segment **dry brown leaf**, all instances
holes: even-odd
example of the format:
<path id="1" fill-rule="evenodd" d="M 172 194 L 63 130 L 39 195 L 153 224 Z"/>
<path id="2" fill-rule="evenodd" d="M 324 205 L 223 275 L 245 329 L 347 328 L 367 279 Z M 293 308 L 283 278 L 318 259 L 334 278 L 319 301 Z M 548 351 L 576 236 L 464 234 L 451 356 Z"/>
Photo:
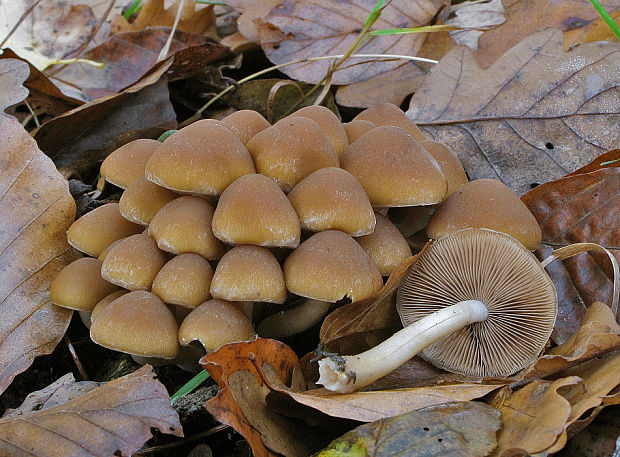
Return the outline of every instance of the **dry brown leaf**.
<path id="1" fill-rule="evenodd" d="M 158 26 L 172 27 L 174 23 L 181 0 L 176 0 L 173 5 L 166 9 L 164 0 L 147 0 L 143 2 L 142 7 L 136 19 L 130 23 L 120 14 L 113 18 L 110 33 L 115 34 L 120 32 L 145 30 L 147 27 Z M 217 39 L 216 20 L 214 12 L 214 5 L 208 5 L 202 8 L 198 8 L 197 2 L 185 0 L 179 21 L 177 26 L 177 30 L 210 36 L 212 38 Z"/>
<path id="2" fill-rule="evenodd" d="M 19 60 L 13 59 L 2 59 L 0 62 L 0 87 L 4 88 L 0 96 L 0 116 L 6 115 L 4 110 L 24 100 L 28 95 L 28 91 L 23 85 L 24 81 L 28 78 L 29 72 L 28 64 Z"/>
<path id="3" fill-rule="evenodd" d="M 52 161 L 39 150 L 36 143 L 17 121 L 0 115 L 0 178 L 0 308 L 3 317 L 0 323 L 0 392 L 4 391 L 16 375 L 29 367 L 35 357 L 50 353 L 64 334 L 73 311 L 55 306 L 50 302 L 48 290 L 51 281 L 62 268 L 76 258 L 66 240 L 66 230 L 73 221 L 75 214 L 75 203 L 69 192 L 67 181 L 57 172 Z"/>
<path id="4" fill-rule="evenodd" d="M 557 391 L 562 388 L 577 385 L 581 382 L 580 377 L 572 376 L 555 381 L 537 380 L 514 392 L 510 392 L 508 387 L 498 395 L 493 404 L 501 413 L 501 421 L 503 425 L 497 435 L 498 445 L 492 455 L 496 457 L 506 457 L 535 454 L 551 448 L 562 435 L 571 412 L 570 403 Z"/>
<path id="5" fill-rule="evenodd" d="M 139 449 L 151 436 L 151 427 L 159 429 L 163 433 L 183 436 L 182 428 L 177 414 L 170 404 L 170 399 L 164 386 L 155 379 L 151 367 L 147 365 L 135 372 L 92 390 L 69 402 L 61 405 L 0 420 L 0 452 L 4 455 L 19 456 L 86 455 L 107 457 L 113 454 L 127 456 Z"/>
<path id="6" fill-rule="evenodd" d="M 478 47 L 478 39 L 484 30 L 488 30 L 505 22 L 504 9 L 501 0 L 482 1 L 472 0 L 452 5 L 451 10 L 456 15 L 445 21 L 446 25 L 451 25 L 462 29 L 449 32 L 452 38 L 457 44 L 465 45 L 476 51 Z"/>
<path id="7" fill-rule="evenodd" d="M 274 340 L 258 338 L 254 341 L 224 345 L 218 350 L 207 355 L 201 360 L 201 364 L 222 389 L 216 397 L 207 402 L 206 408 L 218 421 L 230 425 L 248 441 L 255 457 L 275 457 L 279 455 L 294 457 L 306 457 L 321 444 L 307 426 L 301 423 L 272 411 L 265 403 L 265 398 L 270 391 L 267 384 L 290 385 L 294 368 L 298 362 L 295 353 L 283 343 Z"/>
<path id="8" fill-rule="evenodd" d="M 488 455 L 496 445 L 495 434 L 500 427 L 499 414 L 486 404 L 474 402 L 458 402 L 435 406 L 389 418 L 379 420 L 373 423 L 360 426 L 331 443 L 328 448 L 314 455 L 317 457 L 387 457 L 411 455 L 422 456 L 437 456 L 472 457 Z"/>
<path id="9" fill-rule="evenodd" d="M 554 28 L 566 32 L 587 26 L 600 17 L 588 0 L 504 0 L 506 22 L 498 27 L 483 33 L 478 40 L 479 47 L 475 55 L 477 61 L 482 68 L 488 68 L 508 50 L 527 37 L 539 31 L 549 28 Z M 616 0 L 602 0 L 601 4 L 610 12 L 618 10 L 620 6 Z"/>
<path id="10" fill-rule="evenodd" d="M 436 140 L 445 144 L 458 154 L 471 178 L 491 178 L 500 179 L 519 194 L 525 193 L 533 182 L 546 182 L 560 177 L 587 163 L 620 140 L 620 95 L 616 75 L 620 73 L 620 43 L 588 43 L 566 53 L 562 49 L 562 33 L 556 30 L 545 30 L 525 39 L 507 52 L 489 70 L 481 70 L 468 47 L 455 47 L 434 67 L 422 86 L 413 97 L 407 115 Z"/>
<path id="11" fill-rule="evenodd" d="M 50 76 L 53 82 L 63 90 L 69 85 L 74 90 L 78 89 L 82 100 L 89 101 L 114 94 L 137 81 L 148 72 L 157 62 L 161 50 L 165 45 L 172 30 L 168 27 L 151 27 L 146 30 L 128 32 L 115 34 L 99 46 L 82 55 L 85 58 L 105 64 L 104 70 L 86 64 L 78 63 L 65 66 Z M 205 53 L 200 56 L 194 56 L 201 65 L 207 65 L 215 61 L 231 57 L 230 51 L 226 47 L 210 42 L 206 44 L 207 39 L 203 35 L 181 31 L 177 31 L 171 43 L 167 57 L 175 55 L 175 61 L 184 60 L 177 58 L 176 54 L 180 51 L 189 47 L 203 45 Z"/>
<path id="12" fill-rule="evenodd" d="M 260 20 L 274 7 L 282 0 L 232 0 L 227 2 L 227 4 L 242 12 L 237 21 L 238 32 L 247 39 L 258 44 L 261 41 L 255 20 Z"/>
<path id="13" fill-rule="evenodd" d="M 105 156 L 106 145 L 116 137 L 124 133 L 136 130 L 147 130 L 156 128 L 159 133 L 176 127 L 176 116 L 169 99 L 166 75 L 173 61 L 169 59 L 160 64 L 147 76 L 121 93 L 91 102 L 47 122 L 36 132 L 35 137 L 42 151 L 54 159 L 58 167 L 68 167 L 78 173 L 90 170 L 93 164 L 101 161 Z"/>
<path id="14" fill-rule="evenodd" d="M 368 80 L 339 87 L 336 94 L 338 104 L 349 107 L 366 108 L 380 102 L 388 102 L 400 106 L 406 96 L 416 91 L 422 84 L 430 68 L 430 64 L 415 62 L 408 62 L 398 67 Z M 426 33 L 426 38 L 422 47 L 419 52 L 418 57 L 440 60 L 455 44 L 447 32 Z"/>
<path id="15" fill-rule="evenodd" d="M 578 242 L 592 242 L 608 247 L 620 262 L 620 233 L 617 228 L 620 218 L 620 168 L 616 167 L 620 162 L 613 162 L 610 168 L 600 168 L 596 171 L 569 176 L 540 185 L 524 195 L 522 199 L 536 218 L 542 230 L 542 246 L 535 252 L 539 259 L 546 258 L 555 247 Z M 585 253 L 561 262 L 555 262 L 546 268 L 557 289 L 559 298 L 558 316 L 552 337 L 557 343 L 562 343 L 578 329 L 587 307 L 596 301 L 611 303 L 611 296 L 613 288 L 613 272 L 607 255 L 596 253 Z M 597 167 L 602 161 L 598 159 L 590 165 L 584 171 Z M 614 160 L 617 154 L 603 154 L 604 159 Z"/>
<path id="16" fill-rule="evenodd" d="M 564 34 L 564 48 L 567 50 L 581 44 L 598 41 L 618 41 L 618 39 L 614 33 L 604 20 L 604 19 L 600 17 L 587 25 L 573 30 L 566 31 Z M 609 14 L 616 23 L 620 22 L 620 10 L 617 10 Z"/>
<path id="17" fill-rule="evenodd" d="M 356 39 L 376 1 L 372 0 L 354 0 L 347 2 L 336 0 L 327 0 L 320 2 L 314 2 L 310 0 L 282 1 L 267 14 L 259 24 L 259 29 L 261 45 L 270 61 L 276 64 L 320 56 L 344 54 Z M 446 2 L 442 0 L 393 0 L 382 12 L 381 16 L 375 24 L 374 29 L 384 29 L 428 25 L 433 17 Z M 336 85 L 345 85 L 370 79 L 402 65 L 402 61 L 381 61 L 373 59 L 352 59 L 344 64 L 333 74 L 332 83 Z M 372 37 L 355 52 L 370 54 L 394 54 L 416 56 L 423 44 L 425 34 L 405 34 L 401 35 L 379 36 Z M 310 83 L 317 83 L 325 76 L 332 62 L 328 61 L 316 61 L 283 67 L 281 71 L 293 79 L 304 81 Z"/>
<path id="18" fill-rule="evenodd" d="M 575 175 L 588 173 L 592 172 L 597 171 L 603 168 L 607 168 L 620 167 L 620 149 L 614 149 L 598 156 L 597 158 L 588 164 L 567 175 L 566 177 Z"/>

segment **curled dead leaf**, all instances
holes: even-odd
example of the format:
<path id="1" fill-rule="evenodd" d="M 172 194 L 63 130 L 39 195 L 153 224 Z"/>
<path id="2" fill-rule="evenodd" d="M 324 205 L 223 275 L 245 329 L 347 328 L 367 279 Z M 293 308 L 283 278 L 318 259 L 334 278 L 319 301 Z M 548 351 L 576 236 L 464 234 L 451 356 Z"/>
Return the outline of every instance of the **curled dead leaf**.
<path id="1" fill-rule="evenodd" d="M 6 116 L 5 109 L 22 101 L 28 96 L 28 91 L 23 85 L 24 81 L 28 78 L 29 72 L 28 64 L 19 60 L 13 59 L 2 59 L 0 62 L 0 86 L 5 88 L 0 96 L 0 116 Z"/>
<path id="2" fill-rule="evenodd" d="M 67 181 L 57 172 L 52 161 L 39 150 L 36 143 L 18 122 L 5 116 L 0 116 L 0 136 L 3 140 L 0 146 L 0 235 L 0 311 L 3 317 L 0 326 L 0 392 L 4 391 L 16 375 L 29 367 L 36 356 L 50 353 L 64 334 L 73 311 L 55 306 L 50 302 L 48 288 L 56 274 L 76 257 L 66 240 L 66 230 L 73 221 L 75 213 L 75 203 L 69 192 Z"/>

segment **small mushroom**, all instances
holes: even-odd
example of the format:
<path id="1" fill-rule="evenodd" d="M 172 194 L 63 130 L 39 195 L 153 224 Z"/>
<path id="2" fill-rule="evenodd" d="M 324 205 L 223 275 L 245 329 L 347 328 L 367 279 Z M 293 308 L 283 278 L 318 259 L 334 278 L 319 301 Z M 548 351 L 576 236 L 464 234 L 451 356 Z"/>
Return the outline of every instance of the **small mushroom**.
<path id="1" fill-rule="evenodd" d="M 293 113 L 288 117 L 304 117 L 314 120 L 332 144 L 338 156 L 339 156 L 349 143 L 346 133 L 340 120 L 330 109 L 323 106 L 316 105 L 312 105 L 301 108 Z"/>
<path id="2" fill-rule="evenodd" d="M 229 128 L 241 141 L 245 146 L 254 135 L 267 128 L 270 127 L 270 123 L 258 112 L 251 110 L 239 110 L 227 116 L 218 123 Z"/>
<path id="3" fill-rule="evenodd" d="M 106 296 L 98 302 L 92 310 L 89 317 L 90 323 L 86 326 L 89 328 L 93 321 L 96 319 L 97 315 L 111 303 L 118 298 L 130 292 L 129 290 L 123 289 L 119 289 Z"/>
<path id="4" fill-rule="evenodd" d="M 155 215 L 161 208 L 174 199 L 179 197 L 179 195 L 170 190 L 157 185 L 148 180 L 143 175 L 129 185 L 123 193 L 119 201 L 119 209 L 122 216 L 126 219 L 130 221 L 141 225 L 148 226 Z"/>
<path id="5" fill-rule="evenodd" d="M 117 149 L 107 156 L 101 165 L 100 172 L 103 178 L 107 181 L 123 189 L 127 188 L 132 182 L 141 177 L 144 176 L 146 164 L 154 152 L 162 143 L 151 139 L 137 139 L 126 144 Z"/>
<path id="6" fill-rule="evenodd" d="M 427 228 L 427 233 L 430 238 L 437 239 L 466 228 L 486 228 L 508 234 L 519 241 L 530 250 L 535 250 L 541 242 L 541 229 L 532 213 L 511 189 L 500 181 L 491 179 L 478 179 L 465 184 L 441 204 L 430 219 Z"/>
<path id="7" fill-rule="evenodd" d="M 414 122 L 410 120 L 402 110 L 397 106 L 388 102 L 384 102 L 373 105 L 360 113 L 352 120 L 364 120 L 372 122 L 377 126 L 393 126 L 398 127 L 404 130 L 412 136 L 418 142 L 427 140 L 426 138 Z"/>
<path id="8" fill-rule="evenodd" d="M 209 290 L 214 271 L 206 259 L 195 253 L 184 253 L 174 257 L 162 267 L 153 281 L 152 292 L 167 304 L 179 305 L 188 308 L 195 308 L 211 297 Z"/>
<path id="9" fill-rule="evenodd" d="M 260 322 L 257 328 L 258 335 L 264 338 L 283 339 L 307 330 L 319 323 L 331 307 L 331 303 L 307 298 L 291 308 L 283 310 L 269 316 Z"/>
<path id="10" fill-rule="evenodd" d="M 348 140 L 349 144 L 351 144 L 366 133 L 371 130 L 378 126 L 367 120 L 358 119 L 350 122 L 344 125 L 344 129 L 346 133 Z"/>
<path id="11" fill-rule="evenodd" d="M 411 266 L 397 292 L 397 307 L 405 328 L 377 346 L 359 355 L 328 358 L 319 361 L 320 383 L 330 390 L 350 392 L 364 387 L 395 369 L 423 350 L 422 356 L 434 364 L 447 370 L 472 376 L 508 376 L 522 369 L 535 360 L 544 348 L 553 328 L 557 310 L 557 295 L 552 282 L 535 256 L 514 239 L 506 234 L 485 229 L 466 229 L 439 239 L 424 251 Z"/>
<path id="12" fill-rule="evenodd" d="M 421 141 L 420 144 L 438 163 L 443 173 L 447 180 L 448 186 L 446 197 L 448 197 L 463 185 L 468 182 L 467 176 L 462 164 L 459 159 L 448 147 L 441 143 L 427 140 L 428 141 Z"/>
<path id="13" fill-rule="evenodd" d="M 354 237 L 372 233 L 375 228 L 375 218 L 371 204 L 361 184 L 348 171 L 335 167 L 327 167 L 316 171 L 305 178 L 294 187 L 287 196 L 299 218 L 302 229 L 315 232 L 325 230 L 333 229 L 342 231 Z"/>

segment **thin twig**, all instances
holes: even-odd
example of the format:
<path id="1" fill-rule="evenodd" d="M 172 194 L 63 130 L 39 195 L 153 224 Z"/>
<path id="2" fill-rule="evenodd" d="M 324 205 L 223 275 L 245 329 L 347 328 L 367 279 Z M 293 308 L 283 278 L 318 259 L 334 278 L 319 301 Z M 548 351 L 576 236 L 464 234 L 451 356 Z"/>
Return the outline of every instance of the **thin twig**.
<path id="1" fill-rule="evenodd" d="M 40 127 L 40 123 L 36 114 L 31 106 L 26 99 L 24 102 L 27 108 L 30 112 L 37 128 Z"/>
<path id="2" fill-rule="evenodd" d="M 36 0 L 20 17 L 17 22 L 0 43 L 0 49 L 2 49 L 6 43 L 13 34 L 17 29 L 34 9 L 42 0 Z"/>
<path id="3" fill-rule="evenodd" d="M 74 361 L 82 379 L 86 381 L 90 380 L 90 379 L 79 359 L 75 350 L 70 340 L 66 334 L 64 340 Z"/>
<path id="4" fill-rule="evenodd" d="M 137 456 L 146 455 L 163 450 L 184 445 L 191 442 L 196 441 L 219 432 L 226 429 L 231 427 L 225 424 L 221 424 L 210 429 L 192 436 L 186 439 L 184 439 L 171 443 L 165 445 L 155 446 L 134 453 L 133 456 Z"/>
<path id="5" fill-rule="evenodd" d="M 162 49 L 158 57 L 157 62 L 164 60 L 169 51 L 172 41 L 174 35 L 176 31 L 181 14 L 184 6 L 185 0 L 181 0 L 179 4 L 177 12 L 173 26 L 170 34 L 166 43 Z"/>

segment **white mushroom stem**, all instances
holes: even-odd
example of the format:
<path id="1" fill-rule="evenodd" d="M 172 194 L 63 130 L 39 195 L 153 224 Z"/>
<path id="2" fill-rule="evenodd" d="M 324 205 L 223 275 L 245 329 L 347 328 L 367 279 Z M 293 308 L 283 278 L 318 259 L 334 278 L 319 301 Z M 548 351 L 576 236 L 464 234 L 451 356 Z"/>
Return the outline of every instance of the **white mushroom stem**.
<path id="1" fill-rule="evenodd" d="M 301 304 L 293 308 L 281 311 L 268 317 L 261 322 L 257 329 L 258 335 L 265 338 L 282 339 L 304 331 L 312 327 L 320 321 L 325 315 L 331 306 L 331 303 L 312 299 L 305 299 Z"/>
<path id="2" fill-rule="evenodd" d="M 347 356 L 332 356 L 319 361 L 319 379 L 316 383 L 324 385 L 326 389 L 342 393 L 349 393 L 360 389 L 393 371 L 405 363 L 428 346 L 442 338 L 475 322 L 481 322 L 487 319 L 488 315 L 487 307 L 478 300 L 467 300 L 442 309 L 419 320 L 399 331 L 380 344 L 359 355 Z"/>

